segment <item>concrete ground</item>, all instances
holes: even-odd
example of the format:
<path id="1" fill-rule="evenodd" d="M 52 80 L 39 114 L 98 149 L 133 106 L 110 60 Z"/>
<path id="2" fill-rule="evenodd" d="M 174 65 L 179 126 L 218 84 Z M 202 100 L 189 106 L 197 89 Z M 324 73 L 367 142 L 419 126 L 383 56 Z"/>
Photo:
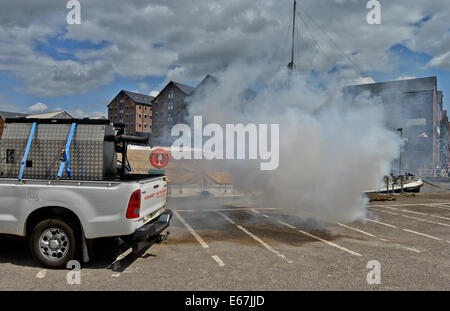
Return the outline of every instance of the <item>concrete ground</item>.
<path id="1" fill-rule="evenodd" d="M 397 197 L 396 201 L 371 202 L 367 221 L 348 224 L 328 224 L 325 230 L 314 230 L 300 218 L 287 214 L 281 209 L 263 209 L 249 205 L 230 202 L 220 205 L 204 205 L 201 209 L 195 208 L 199 200 L 175 199 L 168 200 L 175 213 L 171 226 L 168 243 L 156 244 L 138 256 L 125 252 L 118 257 L 118 249 L 112 239 L 103 239 L 96 242 L 97 257 L 93 262 L 83 266 L 80 275 L 81 284 L 69 285 L 67 281 L 68 270 L 46 270 L 35 265 L 28 251 L 26 241 L 4 236 L 0 237 L 0 290 L 402 290 L 450 290 L 450 192 L 422 193 L 414 197 Z M 380 265 L 379 284 L 368 284 L 366 276 L 377 276 L 373 266 L 367 263 L 375 259 Z"/>

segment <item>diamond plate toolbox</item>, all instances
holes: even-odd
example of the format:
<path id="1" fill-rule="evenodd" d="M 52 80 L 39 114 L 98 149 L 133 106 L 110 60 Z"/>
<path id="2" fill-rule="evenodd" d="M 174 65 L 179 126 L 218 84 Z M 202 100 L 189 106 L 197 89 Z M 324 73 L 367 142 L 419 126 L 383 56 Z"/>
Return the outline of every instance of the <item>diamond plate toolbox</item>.
<path id="1" fill-rule="evenodd" d="M 104 124 L 77 124 L 70 146 L 70 167 L 73 177 L 68 177 L 65 166 L 61 179 L 90 180 L 102 180 L 104 176 L 105 133 L 112 131 L 111 126 Z M 71 126 L 70 122 L 63 124 L 45 124 L 38 123 L 33 134 L 23 175 L 24 179 L 47 179 L 52 180 L 57 179 L 58 171 L 61 163 L 62 153 L 67 142 Z M 32 126 L 30 122 L 6 123 L 0 146 L 0 177 L 9 178 L 18 178 L 21 164 L 26 148 Z"/>

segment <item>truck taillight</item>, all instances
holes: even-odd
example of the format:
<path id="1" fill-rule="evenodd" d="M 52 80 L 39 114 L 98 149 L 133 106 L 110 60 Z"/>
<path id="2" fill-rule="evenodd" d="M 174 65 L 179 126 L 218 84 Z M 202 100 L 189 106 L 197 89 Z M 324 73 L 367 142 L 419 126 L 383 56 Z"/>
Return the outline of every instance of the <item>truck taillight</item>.
<path id="1" fill-rule="evenodd" d="M 140 214 L 141 196 L 141 192 L 140 190 L 136 190 L 131 196 L 129 201 L 127 210 L 126 214 L 126 218 L 129 219 L 139 218 Z"/>

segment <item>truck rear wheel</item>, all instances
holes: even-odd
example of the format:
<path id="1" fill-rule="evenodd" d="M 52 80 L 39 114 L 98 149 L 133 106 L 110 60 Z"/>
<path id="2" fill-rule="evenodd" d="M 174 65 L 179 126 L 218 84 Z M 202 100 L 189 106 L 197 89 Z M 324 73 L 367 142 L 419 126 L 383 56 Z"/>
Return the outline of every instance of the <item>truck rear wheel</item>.
<path id="1" fill-rule="evenodd" d="M 75 258 L 75 257 L 78 246 L 74 227 L 64 220 L 59 218 L 51 218 L 39 222 L 35 227 L 30 237 L 30 250 L 35 260 L 42 265 L 49 268 L 66 268 L 66 263 Z"/>

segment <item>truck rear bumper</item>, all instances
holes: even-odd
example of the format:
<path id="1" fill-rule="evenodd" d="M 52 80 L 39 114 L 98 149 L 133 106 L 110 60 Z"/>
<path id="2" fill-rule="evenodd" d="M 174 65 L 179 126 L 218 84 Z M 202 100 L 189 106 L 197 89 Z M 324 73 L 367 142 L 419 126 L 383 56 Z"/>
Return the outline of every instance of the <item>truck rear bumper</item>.
<path id="1" fill-rule="evenodd" d="M 163 213 L 155 220 L 151 222 L 144 225 L 136 230 L 132 237 L 132 244 L 133 252 L 139 252 L 143 248 L 154 243 L 157 239 L 160 233 L 165 230 L 169 226 L 172 215 L 172 210 L 168 210 Z"/>

